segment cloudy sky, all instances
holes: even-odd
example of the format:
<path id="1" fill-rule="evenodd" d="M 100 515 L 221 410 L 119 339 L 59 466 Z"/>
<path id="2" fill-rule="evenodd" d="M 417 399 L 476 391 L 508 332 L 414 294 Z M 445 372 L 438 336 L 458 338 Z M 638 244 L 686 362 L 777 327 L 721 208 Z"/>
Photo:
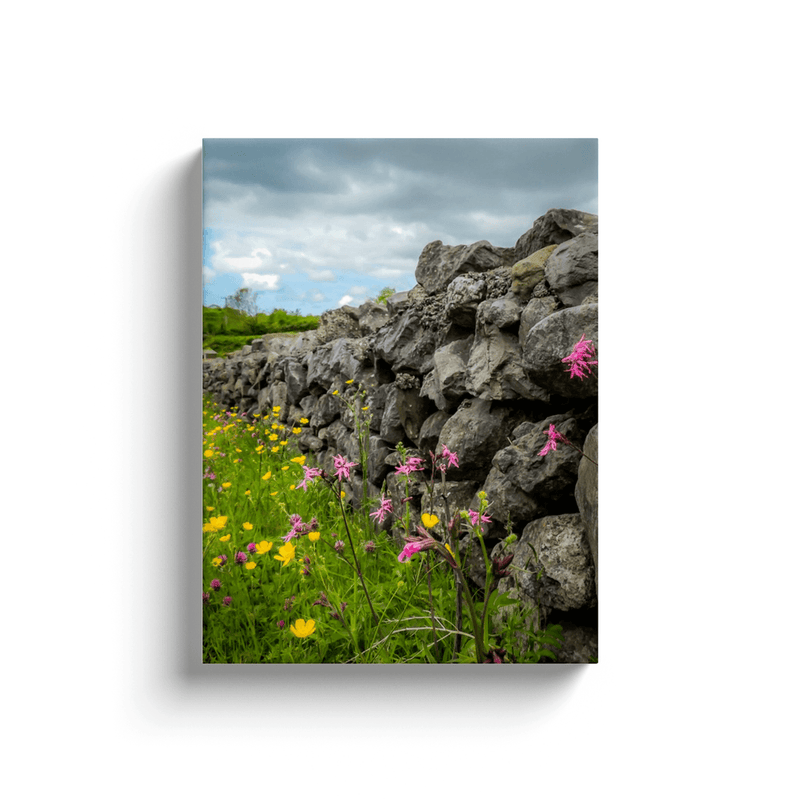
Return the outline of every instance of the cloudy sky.
<path id="1" fill-rule="evenodd" d="M 344 304 L 357 305 L 389 285 L 399 291 L 413 288 L 418 257 L 426 244 L 437 239 L 448 245 L 466 244 L 485 239 L 497 246 L 511 246 L 548 208 L 563 207 L 598 213 L 598 154 L 597 139 L 205 139 L 203 145 L 204 305 L 224 305 L 225 297 L 246 286 L 258 292 L 258 307 L 267 311 L 277 307 L 312 315 Z"/>

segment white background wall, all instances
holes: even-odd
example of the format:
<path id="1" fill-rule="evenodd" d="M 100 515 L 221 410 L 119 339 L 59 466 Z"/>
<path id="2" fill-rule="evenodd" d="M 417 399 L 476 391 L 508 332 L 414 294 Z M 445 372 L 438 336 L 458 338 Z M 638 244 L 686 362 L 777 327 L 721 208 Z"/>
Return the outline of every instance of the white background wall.
<path id="1" fill-rule="evenodd" d="M 797 277 L 792 235 L 798 218 L 790 27 L 770 2 L 756 18 L 727 5 L 672 3 L 669 8 L 580 2 L 543 8 L 500 2 L 479 9 L 460 4 L 303 3 L 286 10 L 264 3 L 145 2 L 125 5 L 94 2 L 19 4 L 4 12 L 3 235 L 4 453 L 3 558 L 4 776 L 13 797 L 201 797 L 248 793 L 311 796 L 536 796 L 637 798 L 788 796 L 796 711 L 796 443 L 794 364 Z M 503 669 L 201 666 L 199 550 L 201 260 L 199 155 L 202 137 L 598 136 L 601 162 L 601 575 L 599 665 Z"/>

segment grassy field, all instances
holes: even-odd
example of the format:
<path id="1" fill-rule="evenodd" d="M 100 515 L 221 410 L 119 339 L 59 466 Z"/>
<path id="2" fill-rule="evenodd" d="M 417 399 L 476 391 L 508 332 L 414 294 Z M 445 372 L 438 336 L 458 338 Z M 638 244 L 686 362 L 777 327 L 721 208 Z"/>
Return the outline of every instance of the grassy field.
<path id="1" fill-rule="evenodd" d="M 224 355 L 239 349 L 253 340 L 265 334 L 294 333 L 317 329 L 320 318 L 312 315 L 304 316 L 287 312 L 282 309 L 275 309 L 270 314 L 263 313 L 253 316 L 248 316 L 234 308 L 223 308 L 203 307 L 203 349 L 212 349 L 219 355 Z"/>

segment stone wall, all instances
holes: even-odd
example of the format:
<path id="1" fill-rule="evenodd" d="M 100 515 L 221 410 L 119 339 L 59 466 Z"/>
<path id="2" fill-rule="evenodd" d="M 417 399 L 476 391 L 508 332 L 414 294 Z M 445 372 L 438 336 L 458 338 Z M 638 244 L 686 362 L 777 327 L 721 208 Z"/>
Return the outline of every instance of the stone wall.
<path id="1" fill-rule="evenodd" d="M 372 302 L 325 312 L 317 330 L 290 337 L 257 339 L 237 353 L 203 362 L 203 386 L 218 402 L 248 415 L 269 413 L 279 405 L 282 421 L 310 420 L 298 442 L 311 459 L 331 473 L 337 453 L 358 463 L 358 444 L 348 403 L 369 407 L 370 455 L 366 475 L 353 474 L 354 502 L 359 503 L 365 478 L 369 495 L 379 496 L 383 487 L 398 502 L 403 496 L 395 471 L 398 442 L 421 457 L 443 444 L 459 456 L 459 468 L 447 470 L 449 508 L 478 508 L 477 491 L 486 491 L 493 521 L 487 532 L 488 541 L 499 548 L 509 529 L 516 534 L 514 570 L 499 588 L 540 609 L 541 621 L 562 623 L 567 641 L 558 660 L 583 662 L 597 656 L 597 467 L 566 444 L 541 457 L 550 423 L 597 463 L 597 367 L 585 379 L 570 378 L 562 360 L 584 334 L 598 349 L 598 217 L 575 210 L 553 209 L 535 221 L 512 248 L 495 247 L 486 241 L 451 247 L 435 241 L 424 247 L 415 274 L 417 286 L 391 296 L 384 307 Z M 483 563 L 468 535 L 462 543 L 470 574 L 482 584 Z M 411 508 L 418 518 L 423 491 L 421 472 L 412 492 Z M 439 517 L 444 519 L 444 501 L 438 492 L 433 499 Z"/>

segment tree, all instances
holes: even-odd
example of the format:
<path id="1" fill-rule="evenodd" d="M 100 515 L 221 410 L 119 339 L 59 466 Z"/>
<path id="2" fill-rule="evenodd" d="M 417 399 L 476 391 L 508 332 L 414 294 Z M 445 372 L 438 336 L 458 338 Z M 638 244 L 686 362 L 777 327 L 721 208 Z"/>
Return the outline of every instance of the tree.
<path id="1" fill-rule="evenodd" d="M 257 313 L 257 305 L 256 303 L 257 293 L 251 289 L 243 287 L 239 289 L 232 295 L 225 297 L 225 306 L 236 309 L 248 316 L 255 316 Z"/>
<path id="2" fill-rule="evenodd" d="M 396 293 L 395 288 L 386 286 L 379 293 L 376 298 L 376 302 L 381 304 L 385 304 L 387 299 L 392 295 Z"/>

